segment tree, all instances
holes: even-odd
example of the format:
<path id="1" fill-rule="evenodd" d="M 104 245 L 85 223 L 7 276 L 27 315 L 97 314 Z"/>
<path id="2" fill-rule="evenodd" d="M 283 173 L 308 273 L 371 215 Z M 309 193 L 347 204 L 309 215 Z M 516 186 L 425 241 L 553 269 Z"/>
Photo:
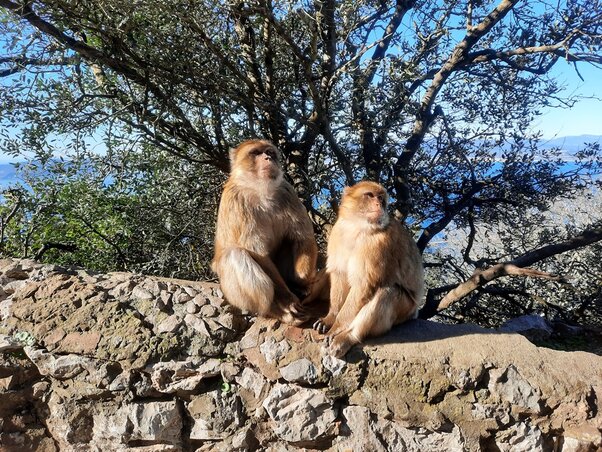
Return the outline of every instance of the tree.
<path id="1" fill-rule="evenodd" d="M 558 150 L 542 148 L 526 131 L 541 106 L 572 102 L 549 73 L 561 59 L 575 64 L 602 64 L 600 49 L 601 3 L 571 0 L 554 6 L 545 2 L 400 0 L 395 2 L 353 1 L 178 1 L 167 4 L 153 0 L 142 3 L 113 1 L 27 1 L 1 0 L 5 53 L 0 59 L 0 75 L 11 88 L 0 95 L 4 133 L 1 147 L 8 152 L 32 151 L 46 161 L 57 146 L 83 157 L 93 141 L 105 140 L 102 151 L 127 161 L 126 156 L 141 149 L 176 157 L 201 174 L 213 174 L 209 168 L 227 170 L 227 149 L 246 138 L 257 135 L 272 140 L 283 150 L 288 174 L 321 233 L 333 220 L 341 187 L 364 178 L 381 181 L 391 193 L 393 210 L 415 230 L 429 265 L 438 265 L 432 239 L 453 228 L 477 229 L 490 224 L 521 221 L 529 209 L 545 210 L 551 201 L 571 196 L 579 188 L 595 184 L 590 177 L 600 171 L 600 149 L 594 146 L 577 156 L 569 169 Z M 470 261 L 471 235 L 457 252 Z M 443 296 L 442 288 L 431 287 L 433 295 Z"/>

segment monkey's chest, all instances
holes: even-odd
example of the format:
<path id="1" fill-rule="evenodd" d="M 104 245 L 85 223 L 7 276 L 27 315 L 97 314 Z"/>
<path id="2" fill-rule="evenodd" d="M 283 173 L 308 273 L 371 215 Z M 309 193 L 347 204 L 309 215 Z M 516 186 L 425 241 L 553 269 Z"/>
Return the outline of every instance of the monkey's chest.
<path id="1" fill-rule="evenodd" d="M 340 247 L 334 255 L 329 256 L 328 263 L 328 270 L 331 272 L 337 272 L 346 275 L 348 282 L 351 286 L 360 285 L 367 281 L 372 281 L 376 279 L 380 279 L 381 275 L 387 273 L 386 269 L 389 264 L 380 246 L 374 243 L 370 240 L 356 238 L 355 241 L 349 241 L 346 246 Z"/>
<path id="2" fill-rule="evenodd" d="M 273 253 L 282 243 L 286 235 L 286 227 L 290 222 L 286 221 L 282 213 L 269 208 L 263 209 L 256 209 L 254 213 L 248 218 L 241 233 L 241 240 L 246 248 L 263 255 L 267 255 Z"/>

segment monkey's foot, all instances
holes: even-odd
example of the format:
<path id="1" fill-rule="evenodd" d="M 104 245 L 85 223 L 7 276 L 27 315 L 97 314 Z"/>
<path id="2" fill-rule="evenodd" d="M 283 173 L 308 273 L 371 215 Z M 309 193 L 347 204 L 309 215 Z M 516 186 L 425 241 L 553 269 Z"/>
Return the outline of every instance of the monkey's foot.
<path id="1" fill-rule="evenodd" d="M 330 328 L 324 321 L 324 319 L 319 319 L 314 322 L 312 326 L 314 330 L 315 330 L 321 334 L 325 334 Z"/>
<path id="2" fill-rule="evenodd" d="M 350 335 L 346 333 L 336 335 L 335 337 L 327 336 L 326 347 L 325 345 L 324 350 L 325 354 L 336 357 L 337 358 L 342 359 L 349 350 L 355 345 L 359 343 L 357 340 Z"/>

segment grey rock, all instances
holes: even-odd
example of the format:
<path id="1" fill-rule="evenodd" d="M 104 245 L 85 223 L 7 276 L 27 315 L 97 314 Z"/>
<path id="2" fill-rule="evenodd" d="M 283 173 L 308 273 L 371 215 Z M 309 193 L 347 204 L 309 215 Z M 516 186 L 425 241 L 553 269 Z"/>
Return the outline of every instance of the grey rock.
<path id="1" fill-rule="evenodd" d="M 185 308 L 186 312 L 190 314 L 195 314 L 199 312 L 199 306 L 195 304 L 193 300 L 187 302 Z"/>
<path id="2" fill-rule="evenodd" d="M 197 332 L 203 335 L 208 337 L 212 337 L 208 327 L 205 321 L 192 314 L 187 314 L 184 318 L 184 322 L 193 329 Z"/>
<path id="3" fill-rule="evenodd" d="M 11 313 L 11 308 L 13 303 L 13 299 L 5 299 L 7 300 L 0 301 L 0 321 L 4 321 L 10 317 Z"/>
<path id="4" fill-rule="evenodd" d="M 280 369 L 280 373 L 285 380 L 292 383 L 301 383 L 312 384 L 316 382 L 318 378 L 318 372 L 314 364 L 310 360 L 303 358 L 292 362 L 292 363 Z"/>
<path id="5" fill-rule="evenodd" d="M 522 408 L 530 410 L 535 413 L 539 413 L 542 409 L 541 396 L 540 392 L 535 388 L 524 378 L 520 375 L 514 366 L 510 365 L 507 369 L 492 369 L 490 372 L 490 380 L 488 388 L 492 394 L 497 394 L 502 400 Z"/>
<path id="6" fill-rule="evenodd" d="M 55 357 L 55 356 L 40 349 L 34 347 L 26 346 L 24 350 L 28 357 L 36 366 L 41 374 L 46 375 L 61 380 L 71 379 L 82 372 L 88 367 L 95 367 L 90 359 L 80 356 L 72 354 Z"/>
<path id="7" fill-rule="evenodd" d="M 114 286 L 108 293 L 115 298 L 122 298 L 126 296 L 131 296 L 133 287 L 135 287 L 135 282 L 131 280 L 126 280 Z"/>
<path id="8" fill-rule="evenodd" d="M 159 296 L 159 298 L 164 306 L 168 307 L 172 305 L 172 294 L 166 291 L 162 291 Z"/>
<path id="9" fill-rule="evenodd" d="M 137 299 L 144 300 L 150 300 L 154 299 L 155 296 L 147 289 L 141 285 L 137 285 L 132 291 L 132 296 Z"/>
<path id="10" fill-rule="evenodd" d="M 273 337 L 269 337 L 265 342 L 260 345 L 260 351 L 263 355 L 268 363 L 273 364 L 277 362 L 284 354 L 290 350 L 290 346 L 285 339 L 277 342 Z"/>
<path id="11" fill-rule="evenodd" d="M 387 445 L 383 444 L 382 440 L 377 436 L 374 424 L 371 419 L 371 413 L 367 408 L 358 406 L 348 406 L 343 411 L 346 426 L 345 430 L 335 441 L 333 450 L 352 450 L 355 452 L 388 452 Z"/>
<path id="12" fill-rule="evenodd" d="M 274 431 L 281 439 L 294 443 L 306 444 L 316 441 L 333 433 L 333 423 L 336 418 L 336 412 L 333 407 L 333 403 L 325 395 L 321 390 L 305 388 L 288 384 L 276 384 L 263 402 L 263 406 L 271 419 L 274 423 L 273 427 Z"/>
<path id="13" fill-rule="evenodd" d="M 184 393 L 194 391 L 204 379 L 216 376 L 220 374 L 220 368 L 221 362 L 217 359 L 209 359 L 200 365 L 191 361 L 177 361 L 161 362 L 150 366 L 151 379 L 153 387 L 158 391 L 162 393 Z"/>
<path id="14" fill-rule="evenodd" d="M 194 397 L 187 406 L 188 413 L 194 421 L 190 435 L 190 438 L 196 440 L 213 440 L 226 438 L 232 434 L 243 425 L 244 417 L 241 400 L 236 394 L 219 391 L 213 391 Z"/>
<path id="15" fill-rule="evenodd" d="M 170 446 L 181 447 L 182 419 L 176 401 L 157 401 L 132 403 L 120 406 L 110 405 L 100 405 L 92 411 L 92 437 L 90 442 L 97 446 L 92 450 L 132 450 L 127 447 L 130 442 L 139 442 L 161 446 Z M 153 450 L 172 450 L 174 449 L 161 447 Z"/>
<path id="16" fill-rule="evenodd" d="M 9 335 L 0 334 L 0 353 L 10 352 L 13 351 L 20 350 L 23 346 L 16 341 Z"/>
<path id="17" fill-rule="evenodd" d="M 466 450 L 464 441 L 457 426 L 450 432 L 434 432 L 423 428 L 411 429 L 402 426 L 397 423 L 378 417 L 366 408 L 358 406 L 349 406 L 344 409 L 343 413 L 346 423 L 346 428 L 339 437 L 335 440 L 333 450 L 352 450 L 356 452 L 416 452 L 429 451 L 436 452 L 462 452 Z"/>
<path id="18" fill-rule="evenodd" d="M 216 317 L 218 314 L 218 309 L 215 307 L 211 305 L 205 305 L 201 307 L 199 312 L 202 317 Z"/>
<path id="19" fill-rule="evenodd" d="M 192 302 L 196 304 L 197 306 L 201 307 L 206 305 L 209 304 L 209 299 L 208 299 L 202 294 L 197 294 L 192 300 Z"/>
<path id="20" fill-rule="evenodd" d="M 111 391 L 117 392 L 118 391 L 124 391 L 129 389 L 133 376 L 131 372 L 126 371 L 118 375 L 110 384 L 108 388 Z"/>
<path id="21" fill-rule="evenodd" d="M 144 281 L 143 286 L 145 288 L 155 297 L 159 297 L 162 292 L 166 290 L 167 286 L 164 282 L 159 281 L 152 279 L 149 278 Z"/>
<path id="22" fill-rule="evenodd" d="M 240 374 L 240 366 L 234 363 L 230 362 L 222 362 L 220 365 L 220 373 L 224 381 L 230 382 L 234 381 L 235 377 Z"/>
<path id="23" fill-rule="evenodd" d="M 198 292 L 195 288 L 188 286 L 183 286 L 182 289 L 192 298 L 194 298 L 198 293 Z"/>
<path id="24" fill-rule="evenodd" d="M 518 333 L 523 335 L 532 340 L 544 340 L 549 338 L 553 332 L 553 328 L 549 322 L 544 318 L 533 313 L 532 315 L 526 315 L 511 319 L 504 323 L 499 329 L 500 332 L 509 333 Z"/>
<path id="25" fill-rule="evenodd" d="M 496 434 L 496 445 L 501 452 L 537 452 L 545 450 L 541 430 L 536 426 L 532 426 L 526 423 L 522 422 L 521 423 L 515 424 L 505 431 L 501 431 Z"/>
<path id="26" fill-rule="evenodd" d="M 175 315 L 171 315 L 166 318 L 160 322 L 157 326 L 157 333 L 172 333 L 178 330 L 182 322 L 182 321 L 179 317 Z"/>
<path id="27" fill-rule="evenodd" d="M 325 355 L 322 359 L 322 364 L 324 368 L 328 370 L 332 376 L 338 376 L 343 372 L 345 368 L 347 363 L 343 360 L 330 355 Z"/>
<path id="28" fill-rule="evenodd" d="M 255 398 L 259 398 L 267 386 L 267 379 L 261 374 L 255 371 L 248 367 L 247 367 L 242 371 L 241 375 L 236 377 L 235 380 L 240 386 L 246 389 L 252 393 Z"/>
<path id="29" fill-rule="evenodd" d="M 49 383 L 45 381 L 41 381 L 32 385 L 32 397 L 37 400 L 40 400 L 45 401 L 46 395 L 47 395 L 50 388 L 50 384 Z"/>
<path id="30" fill-rule="evenodd" d="M 7 283 L 3 285 L 3 291 L 7 294 L 12 294 L 21 288 L 26 286 L 28 284 L 28 280 L 16 280 Z"/>
<path id="31" fill-rule="evenodd" d="M 182 289 L 180 288 L 174 293 L 173 298 L 173 302 L 179 304 L 183 304 L 191 300 L 192 300 L 193 297 L 189 295 L 189 294 Z"/>
<path id="32" fill-rule="evenodd" d="M 181 443 L 182 420 L 176 401 L 158 401 L 156 402 L 134 403 L 125 407 L 128 419 L 133 427 L 129 440 L 150 441 L 178 445 Z"/>
<path id="33" fill-rule="evenodd" d="M 484 420 L 493 419 L 500 423 L 500 425 L 505 425 L 509 424 L 511 420 L 510 415 L 510 409 L 504 407 L 497 404 L 488 404 L 474 403 L 471 411 L 473 418 L 480 420 Z"/>
<path id="34" fill-rule="evenodd" d="M 251 428 L 245 427 L 232 436 L 231 443 L 231 449 L 229 450 L 244 452 L 256 449 L 257 441 L 253 434 Z"/>

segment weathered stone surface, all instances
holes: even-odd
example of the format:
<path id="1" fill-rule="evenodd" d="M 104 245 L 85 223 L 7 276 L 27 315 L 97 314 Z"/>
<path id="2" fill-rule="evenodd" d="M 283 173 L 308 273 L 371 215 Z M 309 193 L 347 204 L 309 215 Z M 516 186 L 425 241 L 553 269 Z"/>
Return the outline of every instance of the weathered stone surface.
<path id="1" fill-rule="evenodd" d="M 157 333 L 172 333 L 176 331 L 181 326 L 182 320 L 175 315 L 171 315 L 160 322 L 157 327 Z"/>
<path id="2" fill-rule="evenodd" d="M 217 284 L 155 278 L 125 273 L 100 274 L 25 261 L 0 260 L 0 450 L 73 451 L 292 451 L 297 450 L 360 451 L 588 451 L 602 449 L 602 357 L 588 353 L 555 351 L 534 346 L 521 334 L 484 329 L 473 325 L 446 325 L 417 320 L 401 325 L 385 336 L 352 349 L 342 361 L 322 354 L 322 337 L 310 328 L 289 327 L 274 320 L 252 318 L 226 304 Z"/>
<path id="3" fill-rule="evenodd" d="M 496 445 L 500 451 L 504 452 L 533 451 L 544 451 L 543 435 L 537 426 L 531 426 L 524 422 L 520 422 L 514 425 L 513 425 L 507 430 L 498 432 L 496 435 Z"/>
<path id="4" fill-rule="evenodd" d="M 216 359 L 210 359 L 203 363 L 197 363 L 192 361 L 176 362 L 161 362 L 150 366 L 151 380 L 154 388 L 158 391 L 164 393 L 185 393 L 194 391 L 204 379 L 216 376 L 220 374 L 220 361 Z"/>
<path id="5" fill-rule="evenodd" d="M 222 391 L 212 391 L 193 398 L 187 407 L 188 412 L 194 421 L 190 436 L 194 440 L 210 440 L 221 439 L 234 434 L 237 429 L 243 425 L 244 420 L 244 416 L 242 408 L 242 403 L 238 395 Z"/>
<path id="6" fill-rule="evenodd" d="M 273 364 L 277 362 L 286 352 L 290 350 L 290 346 L 288 342 L 284 339 L 278 342 L 273 338 L 269 338 L 260 346 L 260 350 L 263 355 L 268 363 Z"/>
<path id="7" fill-rule="evenodd" d="M 291 363 L 284 367 L 280 368 L 281 376 L 287 381 L 293 383 L 302 383 L 311 384 L 316 382 L 318 378 L 318 371 L 312 362 L 306 358 L 302 358 Z"/>
<path id="8" fill-rule="evenodd" d="M 344 409 L 343 415 L 346 421 L 344 429 L 335 441 L 332 450 L 351 450 L 355 452 L 387 452 L 391 451 L 416 452 L 428 451 L 433 452 L 463 452 L 464 441 L 458 428 L 454 428 L 449 432 L 433 432 L 422 428 L 410 429 L 385 419 L 379 418 L 370 412 L 367 408 L 356 406 L 350 406 Z"/>
<path id="9" fill-rule="evenodd" d="M 315 389 L 310 389 L 292 385 L 276 384 L 262 404 L 274 423 L 274 431 L 283 440 L 301 445 L 306 445 L 321 439 L 326 436 L 334 434 L 334 422 L 336 415 L 332 401 L 327 398 L 322 391 Z"/>

